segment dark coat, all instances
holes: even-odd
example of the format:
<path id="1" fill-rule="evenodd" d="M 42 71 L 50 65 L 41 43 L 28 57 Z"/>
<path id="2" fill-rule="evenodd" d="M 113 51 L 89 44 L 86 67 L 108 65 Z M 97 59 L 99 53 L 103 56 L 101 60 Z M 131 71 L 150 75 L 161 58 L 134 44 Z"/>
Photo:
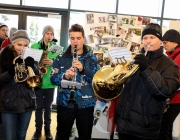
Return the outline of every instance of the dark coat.
<path id="1" fill-rule="evenodd" d="M 117 126 L 117 130 L 119 133 L 132 135 L 138 137 L 149 139 L 154 139 L 158 138 L 160 127 L 161 122 L 163 114 L 166 104 L 166 98 L 170 97 L 178 88 L 179 84 L 178 80 L 179 76 L 179 72 L 178 67 L 173 61 L 163 54 L 163 49 L 162 46 L 159 50 L 152 52 L 148 52 L 149 62 L 148 61 L 149 67 L 145 71 L 141 72 L 139 70 L 131 77 L 128 80 L 125 84 L 124 88 L 120 96 L 120 98 L 117 104 L 116 111 L 116 115 L 115 119 Z"/>
<path id="2" fill-rule="evenodd" d="M 16 83 L 14 79 L 14 76 L 10 76 L 8 72 L 8 66 L 13 63 L 12 62 L 14 58 L 13 52 L 10 46 L 8 46 L 3 49 L 0 55 L 0 85 L 1 89 L 0 96 L 0 112 L 17 113 L 21 113 L 33 110 L 35 109 L 35 95 L 33 90 L 31 89 L 33 88 L 29 88 L 26 82 L 27 81 L 20 83 Z M 37 66 L 35 65 L 34 64 L 33 70 L 35 74 L 36 75 L 40 75 L 40 72 Z"/>

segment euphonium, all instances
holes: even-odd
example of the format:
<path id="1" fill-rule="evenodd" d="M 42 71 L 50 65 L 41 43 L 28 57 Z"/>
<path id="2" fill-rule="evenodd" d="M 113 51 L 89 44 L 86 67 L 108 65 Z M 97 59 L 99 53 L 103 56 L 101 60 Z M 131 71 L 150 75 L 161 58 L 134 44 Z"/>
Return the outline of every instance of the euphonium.
<path id="1" fill-rule="evenodd" d="M 14 75 L 15 82 L 20 83 L 26 81 L 29 87 L 33 88 L 37 86 L 41 83 L 41 77 L 34 74 L 34 72 L 31 67 L 27 66 L 27 70 L 25 64 L 24 59 L 21 59 L 24 61 L 20 64 L 16 63 L 16 60 L 22 56 L 20 55 L 18 55 L 18 56 L 14 58 L 13 63 L 14 65 L 15 63 L 15 77 Z"/>
<path id="2" fill-rule="evenodd" d="M 22 56 L 20 55 L 18 55 L 18 56 L 14 58 L 13 63 L 14 65 L 15 63 L 15 74 L 14 78 L 15 82 L 19 82 L 18 83 L 26 81 L 28 77 L 27 69 L 26 69 L 24 60 L 23 59 L 23 63 L 20 64 L 16 63 L 16 60 Z"/>
<path id="3" fill-rule="evenodd" d="M 124 57 L 120 58 L 116 58 L 117 60 L 117 64 L 114 68 L 112 67 L 104 67 L 97 71 L 94 76 L 93 78 L 92 85 L 94 92 L 97 97 L 107 101 L 111 100 L 119 96 L 123 88 L 123 85 L 131 75 L 132 75 L 139 69 L 139 65 L 138 64 L 134 64 L 134 62 L 130 62 L 126 61 Z M 149 47 L 149 45 L 148 45 L 145 55 L 147 54 Z"/>
<path id="4" fill-rule="evenodd" d="M 43 61 L 43 59 L 47 58 L 49 47 L 50 49 L 50 41 L 48 41 L 48 46 L 46 50 L 44 52 L 41 59 L 40 68 L 41 74 L 43 75 L 47 73 L 47 69 L 45 65 L 44 65 L 42 61 Z"/>

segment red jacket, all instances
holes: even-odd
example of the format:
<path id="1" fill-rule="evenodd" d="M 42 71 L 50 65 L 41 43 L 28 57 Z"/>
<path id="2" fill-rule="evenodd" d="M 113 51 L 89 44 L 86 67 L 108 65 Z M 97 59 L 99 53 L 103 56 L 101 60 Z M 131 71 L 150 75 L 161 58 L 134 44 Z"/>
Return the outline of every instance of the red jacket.
<path id="1" fill-rule="evenodd" d="M 11 44 L 9 37 L 7 37 L 2 43 L 0 47 L 0 50 L 5 47 L 9 45 L 10 44 Z"/>
<path id="2" fill-rule="evenodd" d="M 172 53 L 168 52 L 166 52 L 166 53 L 170 59 L 171 58 L 179 67 L 179 72 L 180 70 L 180 46 L 176 47 L 176 48 Z M 178 91 L 178 92 L 174 94 L 171 98 L 171 104 L 175 104 L 180 103 L 180 91 Z M 180 77 L 179 79 L 179 84 L 180 82 Z"/>

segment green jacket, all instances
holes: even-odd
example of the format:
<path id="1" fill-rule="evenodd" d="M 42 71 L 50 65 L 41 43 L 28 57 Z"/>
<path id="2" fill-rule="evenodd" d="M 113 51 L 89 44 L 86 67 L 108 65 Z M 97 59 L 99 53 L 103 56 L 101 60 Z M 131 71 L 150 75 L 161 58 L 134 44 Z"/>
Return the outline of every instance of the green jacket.
<path id="1" fill-rule="evenodd" d="M 41 89 L 54 88 L 58 87 L 54 85 L 53 85 L 50 80 L 50 78 L 51 70 L 52 66 L 46 66 L 46 68 L 48 72 L 42 76 L 42 84 L 40 86 Z M 42 46 L 42 40 L 39 40 L 41 41 L 35 43 L 31 45 L 31 48 L 39 49 L 40 51 L 40 49 L 44 50 Z M 48 52 L 48 53 L 47 57 L 52 60 L 54 60 L 57 56 L 59 53 Z M 50 48 L 52 45 L 56 45 L 56 43 L 54 42 L 50 42 Z"/>

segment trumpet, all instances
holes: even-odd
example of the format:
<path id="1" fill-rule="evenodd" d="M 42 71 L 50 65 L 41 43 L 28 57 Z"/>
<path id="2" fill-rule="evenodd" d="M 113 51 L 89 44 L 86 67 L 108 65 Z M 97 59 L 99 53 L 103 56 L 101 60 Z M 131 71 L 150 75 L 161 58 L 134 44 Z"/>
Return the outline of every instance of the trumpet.
<path id="1" fill-rule="evenodd" d="M 27 70 L 25 65 L 24 58 L 23 61 L 21 64 L 16 63 L 16 60 L 19 58 L 21 58 L 21 55 L 18 55 L 18 56 L 14 58 L 13 63 L 14 65 L 15 63 L 15 74 L 14 79 L 16 83 L 21 83 L 25 81 L 26 81 L 29 87 L 33 88 L 39 85 L 40 85 L 41 81 L 41 77 L 34 74 L 34 72 L 31 67 L 27 66 Z"/>

